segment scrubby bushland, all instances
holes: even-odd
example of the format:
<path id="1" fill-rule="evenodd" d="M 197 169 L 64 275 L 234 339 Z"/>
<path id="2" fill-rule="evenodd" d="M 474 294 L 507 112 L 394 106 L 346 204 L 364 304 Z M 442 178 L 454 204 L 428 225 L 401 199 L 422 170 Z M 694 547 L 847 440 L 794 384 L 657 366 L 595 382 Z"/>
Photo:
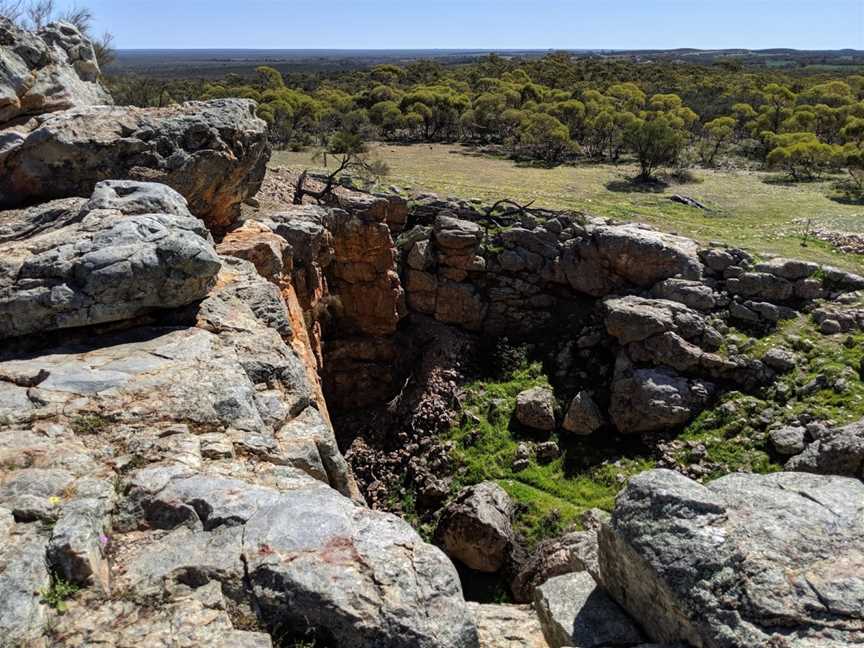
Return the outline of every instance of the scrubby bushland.
<path id="1" fill-rule="evenodd" d="M 259 101 L 259 113 L 268 123 L 274 144 L 291 148 L 325 144 L 334 133 L 344 132 L 364 138 L 415 142 L 454 141 L 498 146 L 521 159 L 551 165 L 581 159 L 617 161 L 624 155 L 635 157 L 640 164 L 640 179 L 650 179 L 664 166 L 682 166 L 691 158 L 711 167 L 741 156 L 786 172 L 794 179 L 805 179 L 823 171 L 850 168 L 853 189 L 859 177 L 864 111 L 864 76 L 836 71 L 825 73 L 794 72 L 720 64 L 641 63 L 573 57 L 563 52 L 536 59 L 503 59 L 493 55 L 469 64 L 445 66 L 431 60 L 335 73 L 295 73 L 284 77 L 275 69 L 261 66 L 253 78 L 232 76 L 217 83 L 187 80 L 165 82 L 136 78 L 112 79 L 112 90 L 120 103 L 159 105 L 195 98 L 246 97 Z"/>

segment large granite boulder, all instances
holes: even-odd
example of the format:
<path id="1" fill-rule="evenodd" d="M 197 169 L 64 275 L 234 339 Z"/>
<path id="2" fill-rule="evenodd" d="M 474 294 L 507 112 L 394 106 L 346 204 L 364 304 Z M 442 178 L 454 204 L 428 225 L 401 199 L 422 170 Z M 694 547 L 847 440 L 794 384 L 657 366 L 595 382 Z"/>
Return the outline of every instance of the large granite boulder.
<path id="1" fill-rule="evenodd" d="M 473 620 L 464 602 L 456 570 L 439 550 L 423 542 L 408 524 L 398 518 L 361 507 L 328 488 L 301 479 L 280 490 L 212 476 L 190 474 L 166 468 L 146 468 L 131 476 L 126 491 L 152 527 L 174 531 L 148 548 L 119 557 L 125 567 L 120 586 L 133 595 L 146 596 L 167 581 L 186 582 L 193 573 L 198 581 L 220 581 L 223 590 L 242 601 L 249 586 L 264 621 L 287 628 L 316 630 L 340 646 L 363 648 L 368 646 L 477 648 L 477 638 Z"/>
<path id="2" fill-rule="evenodd" d="M 857 479 L 790 473 L 763 475 L 733 474 L 703 485 L 668 470 L 653 470 L 634 477 L 619 496 L 610 524 L 600 530 L 600 564 L 604 588 L 637 619 L 654 642 L 684 641 L 708 648 L 738 648 L 781 645 L 793 648 L 836 648 L 864 643 L 864 484 Z"/>
<path id="3" fill-rule="evenodd" d="M 34 33 L 16 27 L 9 19 L 0 17 L 0 124 L 0 129 L 13 120 L 22 120 L 32 116 L 82 106 L 113 104 L 112 99 L 99 80 L 100 71 L 92 44 L 75 26 L 64 22 L 52 23 Z"/>
<path id="4" fill-rule="evenodd" d="M 5 214 L 0 229 L 0 338 L 129 319 L 155 309 L 176 308 L 204 298 L 214 284 L 220 265 L 209 233 L 200 220 L 191 217 L 181 196 L 164 185 L 111 181 L 98 184 L 90 201 L 67 199 Z"/>
<path id="5" fill-rule="evenodd" d="M 678 302 L 662 299 L 648 299 L 634 296 L 604 299 L 605 322 L 608 333 L 617 339 L 620 345 L 643 341 L 653 336 L 669 332 L 673 332 L 683 338 L 689 340 L 704 335 L 707 325 L 703 317 L 688 307 Z"/>
<path id="6" fill-rule="evenodd" d="M 562 260 L 562 268 L 571 287 L 576 291 L 596 297 L 604 297 L 617 289 L 632 286 L 648 288 L 661 281 L 675 277 L 691 280 L 701 279 L 702 265 L 698 256 L 698 246 L 694 241 L 681 237 L 663 233 L 637 225 L 588 225 L 584 234 L 565 244 Z"/>
<path id="7" fill-rule="evenodd" d="M 74 196 L 88 197 L 97 183 L 108 178 L 158 182 L 171 186 L 187 199 L 192 214 L 202 219 L 213 232 L 222 232 L 239 218 L 241 202 L 256 194 L 264 176 L 269 155 L 265 122 L 256 117 L 254 101 L 238 99 L 225 99 L 206 102 L 192 102 L 166 108 L 107 107 L 103 106 L 76 108 L 38 118 L 32 128 L 10 136 L 0 152 L 0 208 L 13 208 L 41 201 Z"/>
<path id="8" fill-rule="evenodd" d="M 458 560 L 470 568 L 482 572 L 494 573 L 501 569 L 507 561 L 513 540 L 512 518 L 513 504 L 506 492 L 494 482 L 484 482 L 466 488 L 444 509 L 436 529 L 436 541 L 449 556 Z"/>

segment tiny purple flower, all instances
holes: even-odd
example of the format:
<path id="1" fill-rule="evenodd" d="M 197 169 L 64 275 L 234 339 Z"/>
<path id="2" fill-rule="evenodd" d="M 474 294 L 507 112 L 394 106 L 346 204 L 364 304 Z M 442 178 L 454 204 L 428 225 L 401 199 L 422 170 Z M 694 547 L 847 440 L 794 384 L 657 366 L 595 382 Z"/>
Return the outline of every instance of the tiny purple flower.
<path id="1" fill-rule="evenodd" d="M 109 542 L 109 538 L 108 536 L 104 534 L 100 534 L 99 538 L 99 542 L 102 547 L 104 548 Z"/>

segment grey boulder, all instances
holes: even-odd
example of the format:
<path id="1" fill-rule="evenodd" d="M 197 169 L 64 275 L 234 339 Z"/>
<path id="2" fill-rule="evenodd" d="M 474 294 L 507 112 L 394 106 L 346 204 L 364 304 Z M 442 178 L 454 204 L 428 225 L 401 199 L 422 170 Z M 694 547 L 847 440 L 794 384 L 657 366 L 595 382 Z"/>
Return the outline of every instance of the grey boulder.
<path id="1" fill-rule="evenodd" d="M 620 433 L 631 434 L 675 429 L 684 425 L 707 405 L 714 390 L 714 385 L 706 381 L 684 377 L 666 369 L 635 368 L 627 362 L 619 360 L 612 386 L 609 414 Z"/>
<path id="2" fill-rule="evenodd" d="M 640 623 L 654 642 L 686 641 L 693 645 L 714 648 L 748 648 L 754 646 L 783 645 L 792 648 L 836 648 L 864 643 L 864 484 L 856 479 L 799 473 L 731 474 L 705 486 L 669 470 L 653 470 L 634 477 L 618 498 L 611 522 L 600 530 L 600 563 L 603 587 Z"/>
<path id="3" fill-rule="evenodd" d="M 666 279 L 677 277 L 689 280 L 699 280 L 702 274 L 702 265 L 698 256 L 698 246 L 694 241 L 635 225 L 601 225 L 587 227 L 586 235 L 567 243 L 562 259 L 562 267 L 569 284 L 574 290 L 596 297 L 603 297 L 620 288 L 631 286 L 648 288 Z"/>
<path id="4" fill-rule="evenodd" d="M 621 646 L 634 645 L 640 641 L 641 635 L 638 628 L 622 609 L 599 587 L 588 572 L 579 572 L 551 578 L 535 590 L 534 604 L 545 636 L 550 648 L 603 648 L 607 646 Z"/>
<path id="5" fill-rule="evenodd" d="M 73 196 L 89 196 L 98 182 L 109 179 L 123 179 L 158 182 L 169 185 L 186 198 L 192 214 L 202 219 L 212 231 L 224 232 L 240 217 L 240 203 L 256 194 L 261 185 L 269 156 L 265 122 L 255 116 L 255 103 L 242 99 L 226 99 L 206 102 L 191 102 L 166 108 L 106 107 L 102 106 L 75 108 L 39 118 L 31 131 L 23 133 L 0 153 L 0 208 L 15 208 L 29 203 Z"/>
<path id="6" fill-rule="evenodd" d="M 143 183 L 103 184 L 96 188 L 92 202 L 63 201 L 9 214 L 0 236 L 0 337 L 18 336 L 43 331 L 91 325 L 130 319 L 154 309 L 175 308 L 202 299 L 213 285 L 220 266 L 209 234 L 203 224 L 186 211 L 181 197 L 167 187 Z"/>
<path id="7" fill-rule="evenodd" d="M 796 444 L 794 448 L 800 452 L 786 463 L 786 470 L 853 477 L 864 477 L 864 422 L 859 421 L 848 425 L 826 431 L 805 447 L 801 444 Z"/>
<path id="8" fill-rule="evenodd" d="M 598 559 L 598 543 L 596 530 L 570 532 L 559 538 L 547 539 L 538 544 L 529 557 L 520 567 L 511 584 L 511 590 L 517 602 L 533 602 L 535 589 L 551 578 L 569 573 L 586 571 L 595 577 L 599 572 Z"/>
<path id="9" fill-rule="evenodd" d="M 549 388 L 537 387 L 523 391 L 517 395 L 515 416 L 519 423 L 534 430 L 547 431 L 554 430 L 556 424 L 555 417 L 555 400 L 553 392 Z"/>
<path id="10" fill-rule="evenodd" d="M 482 572 L 494 573 L 501 569 L 507 560 L 513 539 L 511 520 L 513 513 L 513 504 L 506 492 L 494 482 L 484 482 L 461 490 L 456 499 L 444 509 L 436 529 L 436 542 L 451 557 L 458 560 L 470 568 Z"/>
<path id="11" fill-rule="evenodd" d="M 602 413 L 590 394 L 582 390 L 575 396 L 571 402 L 562 425 L 563 429 L 577 435 L 589 435 L 601 428 L 605 421 Z"/>

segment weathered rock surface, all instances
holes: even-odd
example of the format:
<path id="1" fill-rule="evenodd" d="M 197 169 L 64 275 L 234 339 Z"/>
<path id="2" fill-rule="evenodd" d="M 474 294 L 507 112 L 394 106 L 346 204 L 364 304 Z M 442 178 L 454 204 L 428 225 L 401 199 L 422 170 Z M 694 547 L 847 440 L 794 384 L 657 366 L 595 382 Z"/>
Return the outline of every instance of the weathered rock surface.
<path id="1" fill-rule="evenodd" d="M 864 478 L 864 422 L 859 421 L 848 425 L 825 431 L 815 438 L 803 434 L 782 447 L 778 447 L 774 434 L 772 438 L 780 454 L 794 455 L 786 464 L 786 470 Z"/>
<path id="2" fill-rule="evenodd" d="M 480 648 L 549 648 L 536 614 L 530 606 L 502 605 L 469 603 L 469 607 L 474 617 L 478 631 Z"/>
<path id="3" fill-rule="evenodd" d="M 554 430 L 556 424 L 555 415 L 555 399 L 554 394 L 549 388 L 536 387 L 524 391 L 518 394 L 516 401 L 515 418 L 523 425 L 534 430 L 549 431 Z"/>
<path id="4" fill-rule="evenodd" d="M 38 118 L 31 131 L 23 133 L 0 152 L 0 209 L 14 208 L 40 201 L 73 196 L 88 197 L 98 182 L 109 179 L 127 179 L 167 184 L 186 198 L 192 214 L 202 219 L 212 231 L 224 231 L 238 219 L 242 202 L 256 193 L 263 179 L 269 154 L 265 123 L 256 117 L 254 103 L 248 100 L 226 99 L 207 102 L 190 102 L 181 106 L 153 109 L 101 106 L 76 108 Z"/>
<path id="5" fill-rule="evenodd" d="M 98 184 L 90 201 L 65 200 L 5 214 L 0 234 L 0 338 L 130 319 L 152 310 L 179 307 L 206 297 L 221 266 L 209 233 L 200 221 L 190 215 L 181 196 L 163 185 L 111 181 Z"/>
<path id="6" fill-rule="evenodd" d="M 37 524 L 16 524 L 9 510 L 0 509 L 0 513 L 5 517 L 4 525 L 5 531 L 0 536 L 0 630 L 4 644 L 13 645 L 35 645 L 41 636 L 48 614 L 47 608 L 40 603 L 40 592 L 47 590 L 50 584 L 50 578 L 45 561 L 46 540 L 39 530 Z"/>
<path id="7" fill-rule="evenodd" d="M 217 247 L 218 254 L 244 259 L 251 262 L 261 276 L 278 284 L 284 274 L 290 276 L 293 269 L 293 250 L 287 240 L 274 233 L 265 224 L 255 221 L 247 221 L 240 227 L 232 231 L 224 237 Z"/>
<path id="8" fill-rule="evenodd" d="M 625 434 L 648 432 L 681 427 L 706 406 L 715 388 L 711 382 L 683 377 L 670 370 L 664 369 L 635 368 L 627 361 L 618 361 L 613 382 L 609 414 L 619 431 Z"/>
<path id="9" fill-rule="evenodd" d="M 654 470 L 633 478 L 619 497 L 610 524 L 600 531 L 600 564 L 604 588 L 641 623 L 650 637 L 657 642 L 686 641 L 695 646 L 741 648 L 760 645 L 814 646 L 837 647 L 864 642 L 864 545 L 864 485 L 856 479 L 781 472 L 769 475 L 732 474 L 704 486 L 668 470 Z"/>
<path id="10" fill-rule="evenodd" d="M 636 625 L 618 605 L 598 587 L 592 576 L 585 571 L 553 577 L 536 589 L 534 603 L 546 638 L 550 648 L 561 648 L 567 646 L 575 648 L 599 648 L 607 646 L 634 645 L 640 641 L 641 634 Z"/>
<path id="11" fill-rule="evenodd" d="M 134 591 L 145 592 L 154 580 L 174 579 L 182 583 L 189 578 L 183 574 L 195 573 L 198 579 L 221 581 L 223 591 L 243 592 L 244 574 L 265 619 L 299 628 L 316 627 L 341 646 L 360 647 L 380 645 L 475 647 L 477 642 L 473 620 L 464 603 L 455 569 L 438 549 L 424 543 L 407 524 L 395 517 L 358 506 L 332 490 L 300 481 L 292 488 L 278 490 L 229 479 L 166 472 L 144 474 L 146 469 L 131 479 L 130 492 L 152 526 L 163 528 L 191 527 L 194 532 L 155 546 L 152 554 L 134 559 L 125 578 Z"/>
<path id="12" fill-rule="evenodd" d="M 604 423 L 604 416 L 590 394 L 582 390 L 573 398 L 569 406 L 562 425 L 563 429 L 577 435 L 589 435 L 601 428 Z"/>
<path id="13" fill-rule="evenodd" d="M 4 43 L 0 55 L 0 129 L 11 121 L 79 106 L 103 105 L 114 103 L 98 79 L 100 72 L 92 44 L 72 24 L 61 22 L 49 24 L 37 32 L 29 32 L 16 27 L 8 18 L 0 18 L 0 42 Z"/>
<path id="14" fill-rule="evenodd" d="M 530 602 L 534 600 L 534 593 L 537 588 L 551 578 L 575 572 L 585 571 L 598 578 L 599 568 L 597 555 L 598 549 L 597 534 L 595 530 L 570 532 L 559 538 L 545 540 L 539 543 L 527 560 L 522 564 L 511 584 L 511 590 L 516 601 L 521 602 Z"/>
<path id="15" fill-rule="evenodd" d="M 477 571 L 493 573 L 501 569 L 508 557 L 513 537 L 511 522 L 513 505 L 507 493 L 494 482 L 484 482 L 464 489 L 444 510 L 436 528 L 436 542 L 450 556 Z"/>
<path id="16" fill-rule="evenodd" d="M 263 632 L 234 629 L 231 618 L 232 606 L 220 590 L 219 583 L 214 581 L 204 585 L 191 587 L 181 586 L 164 601 L 154 607 L 140 606 L 132 601 L 120 599 L 106 601 L 85 595 L 82 600 L 69 602 L 69 610 L 57 623 L 52 646 L 67 647 L 102 645 L 122 647 L 140 645 L 167 646 L 211 646 L 215 648 L 271 648 L 273 644 L 269 635 Z"/>
<path id="17" fill-rule="evenodd" d="M 3 572 L 22 590 L 19 599 L 11 594 L 0 607 L 12 636 L 35 637 L 41 633 L 48 610 L 33 593 L 47 583 L 46 555 L 82 585 L 103 580 L 101 532 L 114 528 L 110 541 L 118 547 L 111 572 L 112 590 L 128 593 L 107 606 L 124 619 L 111 637 L 138 632 L 159 633 L 172 616 L 144 619 L 133 601 L 183 590 L 217 581 L 233 605 L 249 606 L 244 573 L 267 623 L 288 624 L 301 633 L 308 625 L 344 646 L 477 646 L 474 624 L 464 604 L 456 571 L 440 551 L 422 542 L 412 529 L 396 518 L 359 507 L 334 489 L 349 493 L 351 480 L 328 426 L 312 409 L 304 372 L 295 372 L 290 352 L 274 329 L 253 325 L 265 317 L 277 329 L 278 314 L 263 305 L 242 273 L 252 265 L 238 260 L 225 264 L 234 276 L 200 306 L 199 324 L 205 328 L 139 331 L 140 339 L 101 339 L 105 347 L 54 352 L 34 359 L 0 362 L 0 375 L 33 385 L 25 399 L 31 406 L 5 408 L 0 415 L 6 426 L 21 426 L 48 416 L 71 422 L 42 447 L 39 437 L 19 439 L 16 456 L 42 457 L 40 468 L 14 469 L 0 477 L 0 501 L 23 516 L 47 520 L 59 515 L 52 537 L 34 538 L 39 568 L 29 581 L 19 573 L 24 559 L 15 554 Z M 236 645 L 267 645 L 263 636 L 237 633 L 219 607 L 192 605 L 188 641 L 237 641 Z M 122 480 L 120 513 L 104 518 L 88 513 L 84 474 L 94 473 L 93 464 L 109 479 Z M 58 633 L 87 642 L 110 628 L 104 605 L 90 605 L 85 598 L 75 612 L 60 619 Z M 73 429 L 86 429 L 94 429 L 87 446 L 75 446 Z M 217 435 L 228 452 L 204 452 Z M 20 390 L 17 383 L 3 383 L 3 392 Z"/>
<path id="18" fill-rule="evenodd" d="M 693 280 L 701 278 L 702 266 L 698 256 L 698 247 L 692 240 L 659 232 L 634 225 L 616 226 L 589 226 L 587 237 L 575 239 L 565 246 L 565 252 L 562 260 L 563 270 L 570 284 L 575 290 L 596 297 L 603 297 L 618 288 L 633 285 L 647 288 L 666 279 L 676 277 Z"/>

